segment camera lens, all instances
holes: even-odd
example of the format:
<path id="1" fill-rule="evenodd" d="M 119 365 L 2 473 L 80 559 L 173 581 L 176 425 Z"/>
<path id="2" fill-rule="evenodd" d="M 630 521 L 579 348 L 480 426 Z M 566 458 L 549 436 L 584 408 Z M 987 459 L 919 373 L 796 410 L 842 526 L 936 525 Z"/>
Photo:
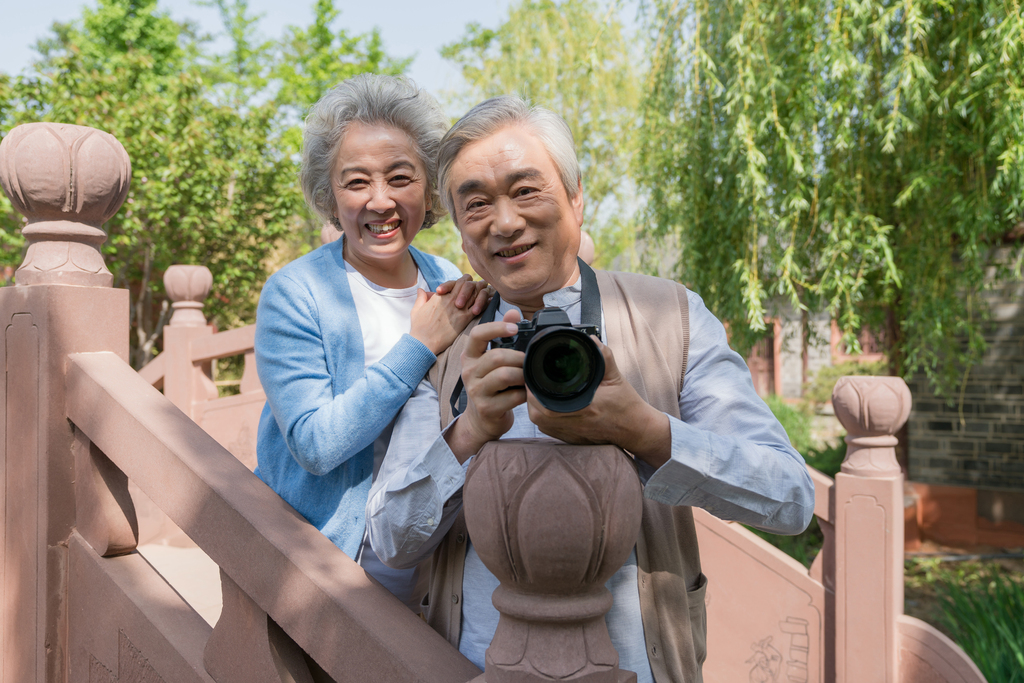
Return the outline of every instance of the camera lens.
<path id="1" fill-rule="evenodd" d="M 552 396 L 565 397 L 576 395 L 584 389 L 591 375 L 592 362 L 589 351 L 576 337 L 562 334 L 553 334 L 542 340 L 531 355 L 530 370 L 539 387 Z"/>
<path id="2" fill-rule="evenodd" d="M 571 328 L 560 327 L 544 330 L 531 340 L 526 352 L 524 367 L 524 376 L 527 386 L 545 407 L 558 412 L 573 412 L 589 404 L 604 374 L 604 362 L 593 340 L 584 333 Z"/>

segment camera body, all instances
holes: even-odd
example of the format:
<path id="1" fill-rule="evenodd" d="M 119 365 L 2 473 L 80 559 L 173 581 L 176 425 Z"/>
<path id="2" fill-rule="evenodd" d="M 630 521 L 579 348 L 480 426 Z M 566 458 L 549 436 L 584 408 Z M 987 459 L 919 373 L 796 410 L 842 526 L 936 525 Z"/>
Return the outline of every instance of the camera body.
<path id="1" fill-rule="evenodd" d="M 536 312 L 532 321 L 519 321 L 517 336 L 493 341 L 492 348 L 506 348 L 526 352 L 523 369 L 525 384 L 543 406 L 552 411 L 565 413 L 578 411 L 590 404 L 605 373 L 604 358 L 592 337 L 599 334 L 598 328 L 591 325 L 572 325 L 564 311 L 558 308 L 545 308 Z"/>

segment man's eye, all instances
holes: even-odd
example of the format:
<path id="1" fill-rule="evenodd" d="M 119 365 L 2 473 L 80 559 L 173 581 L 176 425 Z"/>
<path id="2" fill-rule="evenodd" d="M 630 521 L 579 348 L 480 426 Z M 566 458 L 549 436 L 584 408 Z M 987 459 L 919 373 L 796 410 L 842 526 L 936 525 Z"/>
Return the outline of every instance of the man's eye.
<path id="1" fill-rule="evenodd" d="M 516 197 L 520 197 L 535 193 L 536 192 L 535 188 L 529 187 L 523 187 L 516 190 L 515 195 Z"/>
<path id="2" fill-rule="evenodd" d="M 472 210 L 480 208 L 485 205 L 485 201 L 479 200 L 474 200 L 468 203 L 467 210 Z"/>

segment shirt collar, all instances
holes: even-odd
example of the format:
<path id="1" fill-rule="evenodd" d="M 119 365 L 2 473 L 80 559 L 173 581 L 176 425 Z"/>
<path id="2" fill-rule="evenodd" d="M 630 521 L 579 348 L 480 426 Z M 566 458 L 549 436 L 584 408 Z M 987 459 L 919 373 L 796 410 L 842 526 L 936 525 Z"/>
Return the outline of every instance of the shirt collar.
<path id="1" fill-rule="evenodd" d="M 561 289 L 548 293 L 543 296 L 543 300 L 545 307 L 556 307 L 564 310 L 582 301 L 582 278 L 579 276 L 575 282 Z M 508 311 L 515 310 L 522 313 L 521 309 L 517 306 L 508 302 L 502 298 L 499 303 L 498 309 L 495 318 L 496 321 L 505 315 Z"/>

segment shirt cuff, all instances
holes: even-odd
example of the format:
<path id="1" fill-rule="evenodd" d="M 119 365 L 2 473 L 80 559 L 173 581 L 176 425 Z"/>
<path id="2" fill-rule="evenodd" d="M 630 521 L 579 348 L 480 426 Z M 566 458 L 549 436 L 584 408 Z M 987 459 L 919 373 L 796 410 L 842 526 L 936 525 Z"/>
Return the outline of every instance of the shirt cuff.
<path id="1" fill-rule="evenodd" d="M 696 492 L 707 478 L 711 468 L 712 451 L 709 438 L 703 431 L 678 419 L 668 415 L 671 433 L 671 458 L 648 478 L 644 491 L 644 496 L 654 501 L 670 505 L 681 505 Z"/>
<path id="2" fill-rule="evenodd" d="M 414 389 L 423 379 L 430 368 L 436 361 L 436 356 L 421 342 L 408 334 L 403 334 L 397 343 L 379 362 L 387 368 L 410 387 Z"/>
<path id="3" fill-rule="evenodd" d="M 454 455 L 445 439 L 445 434 L 455 422 L 454 420 L 434 441 L 423 457 L 422 466 L 429 474 L 434 481 L 442 501 L 447 500 L 461 489 L 465 481 L 466 469 L 470 460 L 465 463 L 460 463 Z"/>

